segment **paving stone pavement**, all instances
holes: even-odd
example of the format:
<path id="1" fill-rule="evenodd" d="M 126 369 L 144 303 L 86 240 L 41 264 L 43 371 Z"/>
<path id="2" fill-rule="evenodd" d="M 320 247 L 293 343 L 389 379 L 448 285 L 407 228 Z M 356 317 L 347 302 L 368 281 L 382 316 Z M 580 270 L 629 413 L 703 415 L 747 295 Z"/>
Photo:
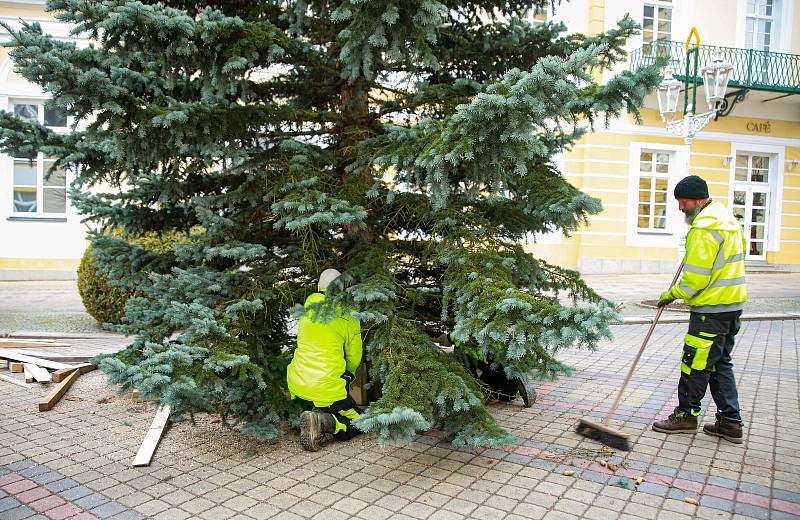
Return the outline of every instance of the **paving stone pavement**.
<path id="1" fill-rule="evenodd" d="M 104 332 L 96 320 L 86 313 L 78 291 L 76 281 L 31 281 L 15 282 L 0 282 L 0 333 L 23 330 L 34 331 L 99 333 Z"/>
<path id="2" fill-rule="evenodd" d="M 85 312 L 75 281 L 40 281 L 6 282 L 0 281 L 0 336 L 43 333 L 56 333 L 101 334 L 105 332 L 94 319 Z M 642 316 L 653 318 L 655 311 L 637 305 L 640 301 L 656 299 L 669 285 L 672 274 L 616 274 L 612 275 L 585 275 L 582 279 L 602 296 L 622 305 L 621 312 L 625 317 Z M 749 295 L 749 301 L 745 310 L 745 314 L 790 314 L 794 317 L 800 316 L 800 273 L 752 273 L 747 275 Z M 664 315 L 686 317 L 685 313 L 668 311 Z M 570 301 L 567 295 L 563 295 L 565 304 Z"/>
<path id="3" fill-rule="evenodd" d="M 669 287 L 674 274 L 606 274 L 602 275 L 583 275 L 583 279 L 602 296 L 616 302 L 628 302 L 657 299 L 659 295 Z M 782 272 L 770 273 L 748 272 L 747 276 L 749 300 L 770 299 L 795 299 L 800 298 L 800 273 L 786 273 Z"/>
<path id="4" fill-rule="evenodd" d="M 798 359 L 800 320 L 744 322 L 733 356 L 746 426 L 744 443 L 737 446 L 704 434 L 667 436 L 650 430 L 649 423 L 674 407 L 680 349 L 686 324 L 659 324 L 613 424 L 632 436 L 632 452 L 613 452 L 574 433 L 574 425 L 581 416 L 601 417 L 607 409 L 646 331 L 646 325 L 613 326 L 614 340 L 603 344 L 597 352 L 566 350 L 561 357 L 576 369 L 573 375 L 539 385 L 537 404 L 526 410 L 517 402 L 493 405 L 489 409 L 520 441 L 499 449 L 467 449 L 450 446 L 433 431 L 406 445 L 381 448 L 370 435 L 330 445 L 315 453 L 304 452 L 292 431 L 274 442 L 259 442 L 227 427 L 211 416 L 197 416 L 195 425 L 176 422 L 165 435 L 150 467 L 136 468 L 129 466 L 153 417 L 153 408 L 124 396 L 118 398 L 99 371 L 83 375 L 68 393 L 72 400 L 63 400 L 50 412 L 36 413 L 36 401 L 47 391 L 37 386 L 28 389 L 0 382 L 0 518 L 148 518 L 165 519 L 280 518 L 363 519 L 404 518 L 461 519 L 537 518 L 800 519 L 800 403 Z M 703 409 L 706 420 L 713 418 L 714 406 L 707 398 Z M 599 463 L 601 459 L 619 467 L 614 472 Z M 699 507 L 684 502 L 685 496 L 699 500 Z"/>

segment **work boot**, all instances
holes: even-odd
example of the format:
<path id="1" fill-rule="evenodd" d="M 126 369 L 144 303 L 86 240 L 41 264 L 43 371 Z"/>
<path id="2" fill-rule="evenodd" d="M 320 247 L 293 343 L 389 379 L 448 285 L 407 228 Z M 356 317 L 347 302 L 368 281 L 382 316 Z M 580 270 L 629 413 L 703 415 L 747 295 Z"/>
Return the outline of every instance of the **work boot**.
<path id="1" fill-rule="evenodd" d="M 733 443 L 738 444 L 742 444 L 743 430 L 742 423 L 730 421 L 723 418 L 718 418 L 713 425 L 711 424 L 705 424 L 703 427 L 703 432 L 709 435 L 720 437 Z"/>
<path id="2" fill-rule="evenodd" d="M 334 422 L 333 417 L 329 413 L 316 410 L 304 411 L 300 414 L 300 438 L 301 444 L 306 451 L 318 451 L 328 438 L 325 434 L 332 434 L 334 431 Z"/>
<path id="3" fill-rule="evenodd" d="M 655 431 L 669 434 L 678 433 L 696 433 L 698 425 L 697 422 L 697 417 L 691 415 L 684 412 L 676 412 L 668 416 L 666 420 L 657 421 L 653 423 L 652 428 Z"/>
<path id="4" fill-rule="evenodd" d="M 524 381 L 520 379 L 515 379 L 515 383 L 518 391 L 524 403 L 524 407 L 529 408 L 536 402 L 537 394 L 535 389 L 533 385 L 533 381 L 529 380 Z"/>

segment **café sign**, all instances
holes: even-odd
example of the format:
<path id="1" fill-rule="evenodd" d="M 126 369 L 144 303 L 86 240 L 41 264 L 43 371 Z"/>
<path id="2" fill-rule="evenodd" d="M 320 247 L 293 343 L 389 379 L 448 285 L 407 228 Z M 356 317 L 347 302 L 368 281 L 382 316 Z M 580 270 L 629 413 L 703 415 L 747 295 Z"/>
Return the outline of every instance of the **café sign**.
<path id="1" fill-rule="evenodd" d="M 746 121 L 746 130 L 749 132 L 765 134 L 771 134 L 771 126 L 770 121 Z"/>

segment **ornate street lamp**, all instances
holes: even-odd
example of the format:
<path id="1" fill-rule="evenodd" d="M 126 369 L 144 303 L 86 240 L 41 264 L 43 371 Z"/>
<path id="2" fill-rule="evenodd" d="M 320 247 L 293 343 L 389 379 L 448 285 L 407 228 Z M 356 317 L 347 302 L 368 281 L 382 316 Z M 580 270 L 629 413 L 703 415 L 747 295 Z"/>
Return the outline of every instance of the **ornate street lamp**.
<path id="1" fill-rule="evenodd" d="M 668 131 L 684 138 L 687 144 L 691 143 L 697 132 L 705 126 L 711 118 L 716 116 L 723 104 L 726 89 L 733 67 L 722 60 L 722 55 L 718 47 L 713 53 L 711 63 L 705 66 L 701 71 L 705 88 L 705 94 L 709 111 L 695 115 L 700 39 L 697 30 L 693 27 L 686 41 L 686 61 L 683 118 L 676 119 L 678 99 L 682 83 L 674 78 L 671 71 L 667 70 L 664 78 L 658 88 L 657 93 L 660 113 Z M 691 37 L 695 37 L 694 47 L 689 49 Z M 692 102 L 689 102 L 689 89 L 692 89 Z"/>
<path id="2" fill-rule="evenodd" d="M 658 87 L 658 91 L 657 95 L 659 106 L 659 110 L 663 120 L 666 122 L 671 122 L 673 121 L 678 109 L 677 107 L 681 89 L 682 83 L 673 77 L 672 71 L 668 68 L 662 81 Z"/>
<path id="3" fill-rule="evenodd" d="M 723 61 L 721 52 L 719 48 L 715 48 L 712 54 L 712 61 L 700 70 L 704 80 L 705 94 L 709 110 L 719 112 L 724 99 L 730 74 L 733 69 L 731 65 Z"/>

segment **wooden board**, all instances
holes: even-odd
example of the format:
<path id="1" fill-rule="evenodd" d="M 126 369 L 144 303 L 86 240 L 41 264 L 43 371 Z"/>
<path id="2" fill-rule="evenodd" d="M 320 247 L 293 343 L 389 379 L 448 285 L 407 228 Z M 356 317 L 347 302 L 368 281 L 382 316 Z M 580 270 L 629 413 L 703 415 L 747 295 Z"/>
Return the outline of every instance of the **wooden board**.
<path id="1" fill-rule="evenodd" d="M 26 364 L 25 364 L 23 368 L 24 375 L 25 379 L 25 383 L 33 383 L 35 379 L 33 374 L 28 367 L 32 365 Z"/>
<path id="2" fill-rule="evenodd" d="M 20 362 L 12 362 L 10 363 L 9 364 L 9 369 L 11 373 L 22 373 L 23 371 L 23 366 L 24 364 Z"/>
<path id="3" fill-rule="evenodd" d="M 21 342 L 0 342 L 0 347 L 2 348 L 25 349 L 57 347 L 70 347 L 71 344 L 60 343 L 46 344 L 42 344 L 25 342 L 19 341 Z"/>
<path id="4" fill-rule="evenodd" d="M 54 342 L 50 340 L 46 341 L 39 340 L 13 339 L 0 338 L 0 347 L 5 348 L 38 348 L 61 347 L 68 347 L 72 344 Z"/>
<path id="5" fill-rule="evenodd" d="M 367 377 L 366 364 L 362 363 L 356 371 L 354 379 L 349 388 L 349 396 L 353 398 L 357 405 L 364 406 L 368 404 L 368 398 L 367 391 L 363 386 L 368 382 Z"/>
<path id="6" fill-rule="evenodd" d="M 71 368 L 75 365 L 70 365 L 63 363 L 43 359 L 25 355 L 14 352 L 11 350 L 0 348 L 0 358 L 2 358 L 23 363 L 31 363 L 36 365 L 42 367 L 54 370 L 57 370 L 65 368 Z"/>
<path id="7" fill-rule="evenodd" d="M 65 368 L 67 369 L 62 369 L 55 371 L 51 374 L 53 384 L 54 383 L 58 383 L 62 381 L 68 377 L 72 373 L 79 368 Z"/>
<path id="8" fill-rule="evenodd" d="M 69 389 L 78 378 L 80 375 L 80 370 L 75 370 L 64 380 L 56 385 L 51 393 L 40 401 L 38 407 L 40 412 L 49 411 Z"/>
<path id="9" fill-rule="evenodd" d="M 21 381 L 9 376 L 3 375 L 5 374 L 0 374 L 0 380 L 26 388 L 30 389 L 33 385 L 26 384 L 25 382 Z"/>
<path id="10" fill-rule="evenodd" d="M 168 421 L 171 410 L 168 405 L 162 404 L 158 409 L 151 425 L 132 463 L 133 467 L 146 466 L 150 464 L 152 457 L 161 438 Z"/>
<path id="11" fill-rule="evenodd" d="M 7 342 L 23 341 L 27 342 L 44 344 L 57 343 L 57 341 L 52 339 L 44 339 L 22 338 L 18 338 L 4 337 L 0 339 L 0 343 Z"/>
<path id="12" fill-rule="evenodd" d="M 67 377 L 71 373 L 75 370 L 79 370 L 82 375 L 93 370 L 97 369 L 97 365 L 92 364 L 88 363 L 82 363 L 84 364 L 77 365 L 73 367 L 62 369 L 56 371 L 51 374 L 52 378 L 52 382 L 57 383 L 61 381 Z"/>
<path id="13" fill-rule="evenodd" d="M 45 369 L 33 364 L 25 363 L 24 366 L 26 373 L 30 372 L 34 379 L 40 383 L 51 383 L 52 378 L 49 372 Z M 27 383 L 27 376 L 26 381 Z"/>

